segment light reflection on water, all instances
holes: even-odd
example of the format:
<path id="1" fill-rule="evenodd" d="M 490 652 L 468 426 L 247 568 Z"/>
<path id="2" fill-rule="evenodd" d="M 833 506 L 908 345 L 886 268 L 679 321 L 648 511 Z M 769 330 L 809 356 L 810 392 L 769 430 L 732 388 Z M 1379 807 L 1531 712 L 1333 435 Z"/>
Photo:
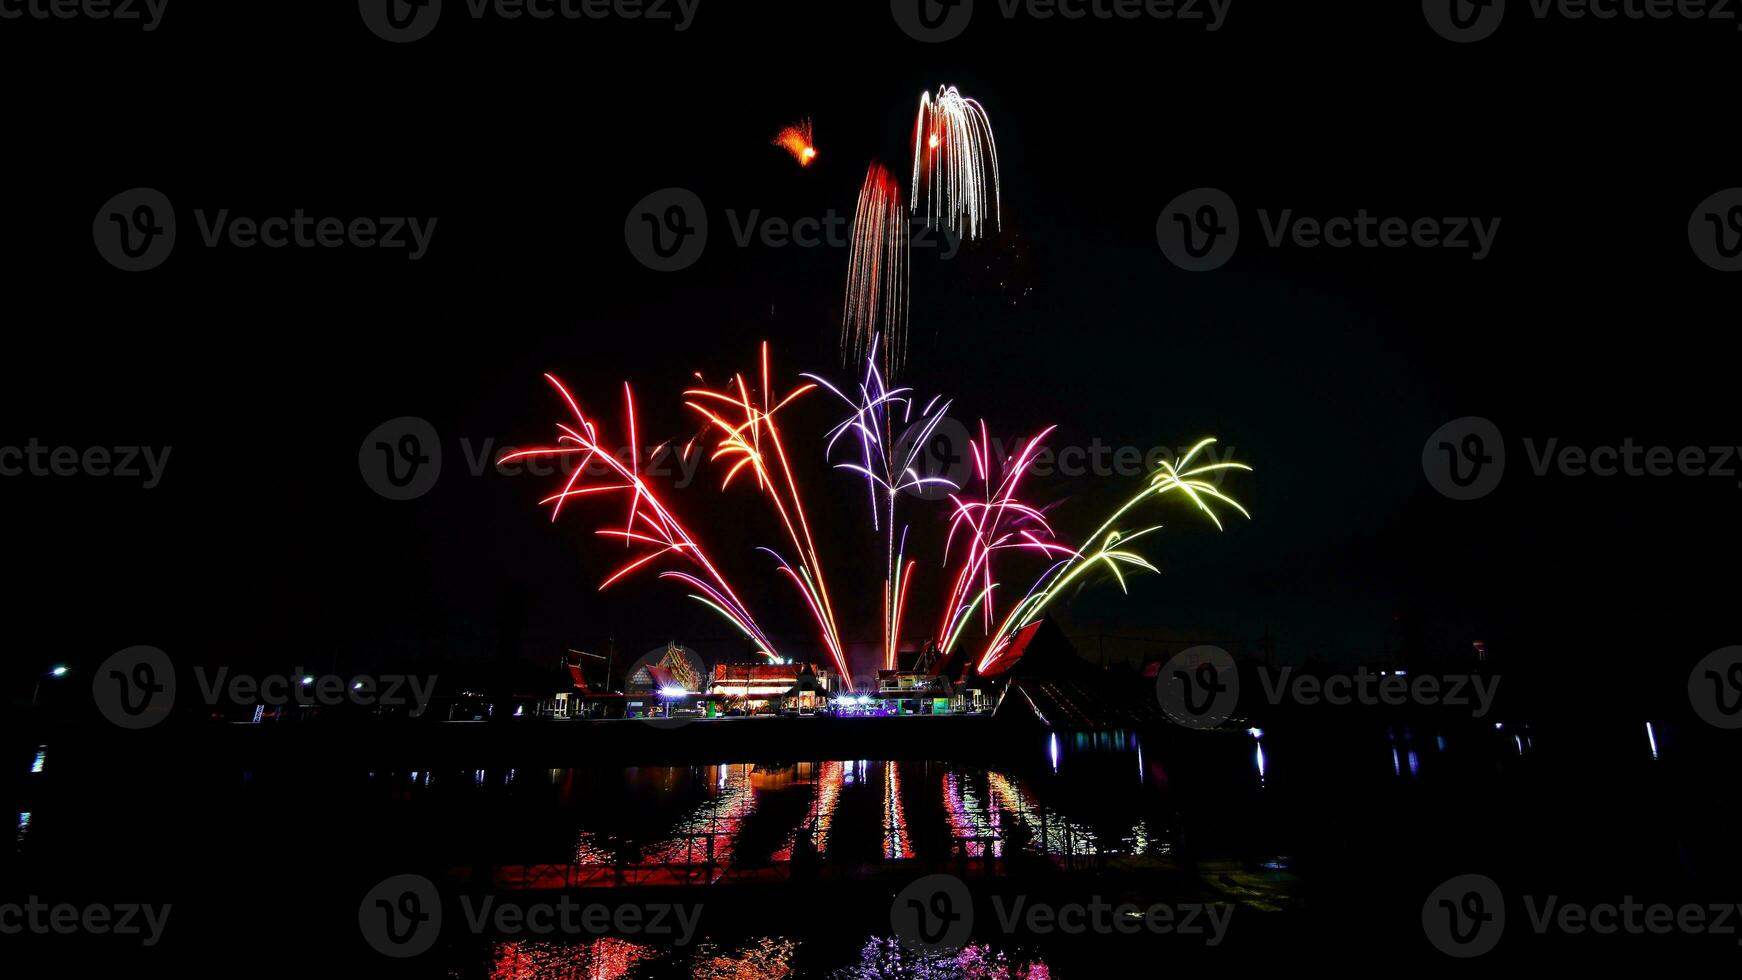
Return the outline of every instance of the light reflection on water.
<path id="1" fill-rule="evenodd" d="M 637 968 L 659 957 L 660 952 L 649 946 L 615 938 L 601 938 L 579 943 L 507 942 L 496 944 L 490 980 L 622 980 L 636 975 Z"/>
<path id="2" fill-rule="evenodd" d="M 800 944 L 791 938 L 761 937 L 728 946 L 702 942 L 691 952 L 678 953 L 620 939 L 605 938 L 567 944 L 540 942 L 500 942 L 495 947 L 490 980 L 632 980 L 636 977 L 677 975 L 669 961 L 687 962 L 687 974 L 697 980 L 780 980 L 801 975 L 798 959 Z M 870 937 L 860 951 L 858 962 L 828 974 L 836 980 L 880 980 L 893 977 L 945 980 L 1050 980 L 1052 974 L 1045 961 L 1037 958 L 1014 960 L 1007 954 L 983 944 L 971 944 L 951 954 L 920 954 L 903 949 L 894 938 Z"/>
<path id="3" fill-rule="evenodd" d="M 918 761 L 826 761 L 767 767 L 740 764 L 633 770 L 624 779 L 669 804 L 641 827 L 605 826 L 583 805 L 571 859 L 581 866 L 659 866 L 682 869 L 692 879 L 716 880 L 737 864 L 754 867 L 793 861 L 795 855 L 854 861 L 1010 857 L 1014 850 L 1051 857 L 1169 852 L 1167 835 L 1144 819 L 1109 816 L 1094 826 L 1044 803 L 1039 788 L 1016 773 Z M 1141 773 L 1119 767 L 1137 790 Z"/>
<path id="4" fill-rule="evenodd" d="M 1135 739 L 1066 738 L 1063 748 L 1042 742 L 1043 764 L 1027 772 L 934 761 L 849 760 L 636 767 L 621 769 L 467 770 L 460 779 L 426 771 L 379 775 L 407 798 L 506 795 L 506 806 L 525 807 L 558 832 L 567 825 L 570 844 L 566 851 L 517 852 L 515 862 L 598 869 L 655 868 L 688 881 L 717 880 L 728 874 L 807 860 L 848 863 L 1006 859 L 1023 854 L 1053 858 L 1170 853 L 1171 819 L 1153 805 L 1166 775 L 1143 763 Z M 1052 752 L 1060 751 L 1062 776 L 1051 771 Z M 1095 768 L 1095 755 L 1112 760 Z"/>

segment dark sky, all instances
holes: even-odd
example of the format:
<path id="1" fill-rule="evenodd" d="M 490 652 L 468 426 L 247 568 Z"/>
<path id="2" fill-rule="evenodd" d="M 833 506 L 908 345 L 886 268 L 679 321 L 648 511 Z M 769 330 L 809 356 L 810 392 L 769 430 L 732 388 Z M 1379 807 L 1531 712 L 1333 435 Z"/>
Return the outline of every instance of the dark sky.
<path id="1" fill-rule="evenodd" d="M 1127 598 L 1103 582 L 1060 613 L 1073 636 L 1169 630 L 1246 642 L 1269 630 L 1285 659 L 1374 657 L 1393 613 L 1414 610 L 1436 649 L 1482 639 L 1518 658 L 1626 675 L 1643 664 L 1672 671 L 1732 639 L 1738 479 L 1533 476 L 1522 440 L 1711 447 L 1738 443 L 1731 350 L 1737 282 L 1693 257 L 1685 228 L 1696 203 L 1739 180 L 1730 150 L 1736 32 L 1718 24 L 1539 22 L 1517 11 L 1493 39 L 1460 47 L 1431 34 L 1413 3 L 1338 12 L 1321 5 L 1235 5 L 1220 32 L 1163 23 L 1004 22 L 989 3 L 960 41 L 926 47 L 900 34 L 883 3 L 704 3 L 684 34 L 642 24 L 474 21 L 452 13 L 427 40 L 390 46 L 361 28 L 353 7 L 176 9 L 148 36 L 107 24 L 7 22 L 2 33 L 12 208 L 0 233 L 9 329 L 0 444 L 173 446 L 164 480 L 4 478 L 15 679 L 53 659 L 95 660 L 135 642 L 214 661 L 337 668 L 492 658 L 507 596 L 524 595 L 523 658 L 542 663 L 568 646 L 638 651 L 673 638 L 717 656 L 742 649 L 713 614 L 648 576 L 595 592 L 618 558 L 592 534 L 598 509 L 577 507 L 553 527 L 536 504 L 549 481 L 470 474 L 466 452 L 546 440 L 561 408 L 539 376 L 554 370 L 612 426 L 622 380 L 635 383 L 646 436 L 688 437 L 679 391 L 692 374 L 748 369 L 766 337 L 782 375 L 842 372 L 836 350 L 846 250 L 735 246 L 728 215 L 845 216 L 872 157 L 903 175 L 920 91 L 954 83 L 984 104 L 997 134 L 1003 181 L 1002 230 L 949 262 L 915 257 L 911 364 L 903 379 L 1008 438 L 1057 422 L 1056 444 L 1179 446 L 1214 433 L 1257 469 L 1227 484 L 1255 514 L 1219 534 L 1173 503 L 1149 549 L 1165 574 L 1136 580 Z M 878 558 L 859 485 L 822 467 L 819 436 L 836 410 L 817 395 L 789 421 L 850 637 L 873 638 Z M 298 208 L 319 216 L 438 216 L 430 253 L 201 247 L 195 210 L 283 216 Z M 709 480 L 672 496 L 780 639 L 809 640 L 790 594 L 751 547 L 776 539 L 762 502 Z M 1267 248 L 1255 212 L 1287 208 L 1305 216 L 1500 217 L 1494 251 Z M 176 252 L 160 269 L 126 275 L 92 248 L 91 218 L 111 195 L 141 185 L 165 192 L 181 222 Z M 1179 192 L 1219 187 L 1240 203 L 1244 238 L 1231 263 L 1211 273 L 1180 272 L 1157 249 L 1156 216 Z M 671 185 L 698 193 L 712 222 L 709 250 L 691 269 L 659 275 L 624 248 L 624 216 L 644 194 Z M 1466 414 L 1490 418 L 1507 437 L 1506 480 L 1484 500 L 1453 502 L 1427 484 L 1419 457 L 1430 432 Z M 440 433 L 445 468 L 433 491 L 411 502 L 383 500 L 359 476 L 358 445 L 383 420 L 423 417 Z M 1066 536 L 1089 530 L 1134 481 L 1090 478 L 1035 483 Z M 820 158 L 805 171 L 767 142 L 782 123 L 813 116 Z M 938 511 L 912 507 L 917 544 L 934 563 Z"/>

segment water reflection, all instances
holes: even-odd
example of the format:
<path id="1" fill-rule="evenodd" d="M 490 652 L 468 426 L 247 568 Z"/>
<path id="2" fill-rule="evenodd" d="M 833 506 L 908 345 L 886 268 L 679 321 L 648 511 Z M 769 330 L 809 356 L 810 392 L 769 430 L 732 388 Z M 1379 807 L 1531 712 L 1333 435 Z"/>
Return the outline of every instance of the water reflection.
<path id="1" fill-rule="evenodd" d="M 491 974 L 492 980 L 619 980 L 639 975 L 638 968 L 658 958 L 661 954 L 652 947 L 615 938 L 602 938 L 578 943 L 506 942 L 497 944 Z"/>
<path id="2" fill-rule="evenodd" d="M 1085 796 L 1066 780 L 1022 775 L 1018 772 L 923 761 L 824 761 L 766 765 L 735 764 L 688 767 L 645 767 L 614 772 L 551 773 L 575 820 L 572 850 L 554 860 L 600 871 L 586 880 L 637 870 L 674 880 L 717 881 L 725 876 L 801 862 L 859 866 L 865 863 L 1000 858 L 1019 853 L 1057 858 L 1169 852 L 1167 832 L 1151 824 L 1155 801 L 1144 796 L 1146 773 L 1121 763 L 1114 769 L 1125 787 L 1109 786 L 1105 771 L 1083 769 L 1097 795 Z M 483 793 L 496 781 L 473 778 L 471 787 Z"/>
<path id="3" fill-rule="evenodd" d="M 837 971 L 832 975 L 839 980 L 869 980 L 896 977 L 944 980 L 1049 980 L 1051 973 L 1043 960 L 1013 961 L 1004 953 L 996 951 L 983 944 L 972 944 L 953 954 L 921 954 L 904 949 L 895 939 L 873 937 L 864 947 L 858 964 Z"/>
<path id="4" fill-rule="evenodd" d="M 501 942 L 495 945 L 490 980 L 629 980 L 642 977 L 687 975 L 698 980 L 779 980 L 806 975 L 799 967 L 800 942 L 787 937 L 759 937 L 728 945 L 702 942 L 692 951 L 675 952 L 618 939 L 606 938 L 568 944 L 541 942 Z M 895 977 L 943 980 L 1050 980 L 1053 973 L 1043 959 L 1034 956 L 1016 957 L 983 944 L 972 944 L 954 953 L 919 953 L 905 949 L 892 937 L 868 937 L 856 962 L 827 974 L 837 980 L 884 980 Z"/>

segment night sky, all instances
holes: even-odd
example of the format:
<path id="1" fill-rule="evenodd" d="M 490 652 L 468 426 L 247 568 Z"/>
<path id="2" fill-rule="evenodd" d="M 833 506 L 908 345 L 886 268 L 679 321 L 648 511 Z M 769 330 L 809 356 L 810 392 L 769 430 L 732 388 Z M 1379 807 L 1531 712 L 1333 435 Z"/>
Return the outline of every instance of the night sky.
<path id="1" fill-rule="evenodd" d="M 636 654 L 672 638 L 720 657 L 744 647 L 714 614 L 648 575 L 595 591 L 621 557 L 591 532 L 621 505 L 576 506 L 554 527 L 538 504 L 552 480 L 471 473 L 467 454 L 547 441 L 563 408 L 539 375 L 557 372 L 607 425 L 618 425 L 621 381 L 635 384 L 646 437 L 686 439 L 697 427 L 679 397 L 694 370 L 714 381 L 752 366 L 764 338 L 789 384 L 801 370 L 846 377 L 837 352 L 846 249 L 737 247 L 729 217 L 850 215 L 868 161 L 879 158 L 904 180 L 918 93 L 952 83 L 983 103 L 997 132 L 1003 228 L 949 261 L 915 254 L 910 363 L 901 380 L 1009 439 L 1057 422 L 1054 445 L 1181 446 L 1213 433 L 1257 470 L 1225 485 L 1254 512 L 1218 533 L 1176 502 L 1152 511 L 1167 526 L 1147 548 L 1165 574 L 1091 588 L 1059 614 L 1083 647 L 1164 632 L 1250 645 L 1269 632 L 1283 661 L 1376 659 L 1394 613 L 1420 616 L 1429 650 L 1451 655 L 1479 638 L 1512 663 L 1567 667 L 1620 687 L 1642 672 L 1675 681 L 1697 657 L 1735 639 L 1731 563 L 1742 477 L 1535 477 L 1522 440 L 1707 447 L 1739 444 L 1731 347 L 1737 279 L 1703 266 L 1688 248 L 1688 215 L 1708 194 L 1741 183 L 1729 152 L 1736 31 L 1718 24 L 1539 22 L 1519 11 L 1487 42 L 1455 46 L 1429 32 L 1414 3 L 1370 15 L 1312 5 L 1237 5 L 1216 33 L 1169 22 L 1004 22 L 990 2 L 961 40 L 928 47 L 901 34 L 883 3 L 705 3 L 683 34 L 647 24 L 473 21 L 453 12 L 427 40 L 391 46 L 361 28 L 354 8 L 175 10 L 148 36 L 108 24 L 5 23 L 10 209 L 0 234 L 8 312 L 0 444 L 173 446 L 161 486 L 114 478 L 5 477 L 12 683 L 57 660 L 92 662 L 137 642 L 213 663 L 345 670 L 494 660 L 506 609 L 522 596 L 521 659 L 542 666 L 570 646 Z M 850 638 L 873 640 L 880 552 L 859 482 L 825 468 L 819 439 L 838 407 L 813 394 L 788 422 Z M 802 651 L 811 638 L 794 599 L 753 546 L 779 543 L 765 505 L 709 470 L 670 500 L 713 549 L 775 637 Z M 427 257 L 370 250 L 203 248 L 195 209 L 244 215 L 438 216 Z M 1502 219 L 1492 254 L 1476 263 L 1465 250 L 1267 248 L 1256 211 Z M 639 265 L 624 246 L 624 216 L 648 192 L 675 185 L 700 195 L 711 221 L 707 253 L 688 270 L 660 275 Z M 1156 217 L 1174 195 L 1208 185 L 1239 202 L 1244 237 L 1228 266 L 1195 275 L 1172 267 L 1156 245 Z M 1466 414 L 1490 418 L 1507 437 L 1506 479 L 1484 500 L 1447 500 L 1426 482 L 1420 455 L 1430 432 Z M 130 187 L 161 189 L 177 207 L 177 249 L 160 269 L 127 275 L 93 249 L 92 215 Z M 383 500 L 360 478 L 359 444 L 382 421 L 424 417 L 441 435 L 443 474 L 415 501 Z M 1034 484 L 1065 536 L 1087 532 L 1136 480 L 1089 476 Z M 768 142 L 782 124 L 812 116 L 820 157 L 805 170 Z M 908 506 L 932 589 L 942 510 Z"/>

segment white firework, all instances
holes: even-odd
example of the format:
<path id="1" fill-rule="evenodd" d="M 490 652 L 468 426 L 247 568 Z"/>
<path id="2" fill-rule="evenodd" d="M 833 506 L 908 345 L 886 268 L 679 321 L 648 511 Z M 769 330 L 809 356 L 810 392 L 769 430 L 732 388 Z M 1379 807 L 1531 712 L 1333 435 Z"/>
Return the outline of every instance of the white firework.
<path id="1" fill-rule="evenodd" d="M 935 96 L 922 92 L 914 134 L 914 162 L 910 208 L 923 216 L 928 227 L 947 229 L 968 240 L 980 239 L 989 217 L 995 231 L 1000 225 L 1000 190 L 996 144 L 987 114 L 977 101 L 963 96 L 955 86 L 941 86 Z"/>

